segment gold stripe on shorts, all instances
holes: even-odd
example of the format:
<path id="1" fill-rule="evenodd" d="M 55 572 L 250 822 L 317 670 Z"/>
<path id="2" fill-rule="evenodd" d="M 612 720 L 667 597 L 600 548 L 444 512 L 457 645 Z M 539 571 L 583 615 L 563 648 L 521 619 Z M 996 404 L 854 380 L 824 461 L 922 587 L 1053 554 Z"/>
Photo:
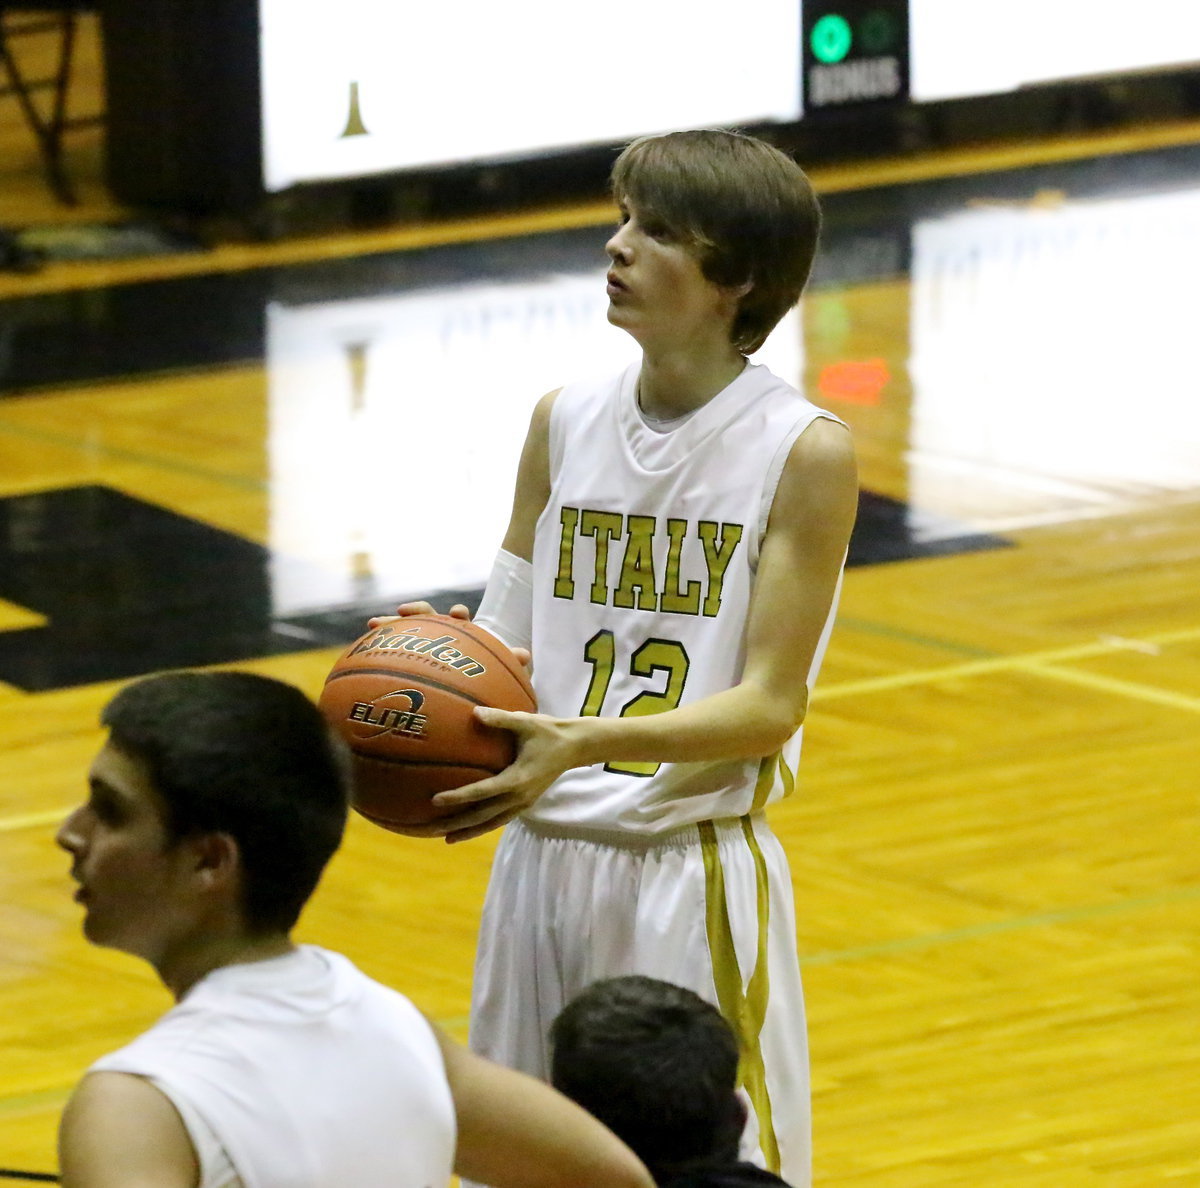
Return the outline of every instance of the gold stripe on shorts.
<path id="1" fill-rule="evenodd" d="M 743 983 L 734 943 L 725 890 L 724 872 L 718 851 L 715 825 L 711 821 L 699 823 L 706 887 L 706 928 L 718 1005 L 738 1036 L 740 1050 L 739 1085 L 745 1087 L 757 1117 L 760 1143 L 769 1170 L 779 1174 L 780 1160 L 761 1046 L 761 1034 L 769 997 L 767 946 L 769 915 L 769 894 L 765 861 L 748 817 L 742 817 L 740 824 L 755 865 L 758 934 L 754 969 L 747 985 Z"/>

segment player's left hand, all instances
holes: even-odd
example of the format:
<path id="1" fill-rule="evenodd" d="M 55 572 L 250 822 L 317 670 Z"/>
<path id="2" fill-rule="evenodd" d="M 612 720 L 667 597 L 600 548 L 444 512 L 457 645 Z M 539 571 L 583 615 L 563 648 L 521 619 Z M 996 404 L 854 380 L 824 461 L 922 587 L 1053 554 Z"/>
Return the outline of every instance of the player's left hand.
<path id="1" fill-rule="evenodd" d="M 471 617 L 470 609 L 464 604 L 455 604 L 446 612 L 439 612 L 427 601 L 422 600 L 400 604 L 395 615 L 387 616 L 383 615 L 370 617 L 367 624 L 369 630 L 397 622 L 408 616 L 421 615 L 431 615 L 444 613 L 450 617 L 469 621 Z"/>
<path id="2" fill-rule="evenodd" d="M 560 774 L 577 764 L 568 732 L 568 723 L 548 715 L 524 712 L 512 712 L 489 707 L 475 707 L 476 719 L 488 726 L 511 731 L 517 738 L 517 756 L 512 764 L 494 776 L 438 795 L 433 800 L 437 806 L 461 810 L 421 828 L 425 836 L 442 836 L 450 843 L 466 841 L 501 827 L 532 805 Z"/>

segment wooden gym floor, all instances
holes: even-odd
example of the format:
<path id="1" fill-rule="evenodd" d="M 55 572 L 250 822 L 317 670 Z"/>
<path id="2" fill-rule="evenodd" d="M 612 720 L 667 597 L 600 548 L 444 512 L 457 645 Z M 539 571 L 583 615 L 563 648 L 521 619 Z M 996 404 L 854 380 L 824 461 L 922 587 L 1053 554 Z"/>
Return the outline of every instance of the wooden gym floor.
<path id="1" fill-rule="evenodd" d="M 1197 853 L 1200 710 L 1200 383 L 1195 362 L 1195 277 L 1200 274 L 1200 126 L 1175 124 L 813 171 L 831 221 L 822 264 L 801 314 L 784 324 L 765 353 L 854 426 L 863 465 L 864 505 L 840 616 L 810 719 L 800 789 L 773 817 L 792 859 L 812 1039 L 817 1183 L 823 1188 L 1123 1188 L 1200 1183 L 1200 884 Z M 0 274 L 0 1168 L 53 1171 L 55 1120 L 70 1087 L 91 1060 L 134 1035 L 167 1006 L 167 996 L 138 962 L 85 945 L 53 826 L 81 795 L 99 708 L 125 677 L 161 666 L 220 662 L 279 676 L 316 692 L 341 639 L 398 595 L 478 588 L 506 513 L 512 469 L 531 401 L 571 371 L 627 357 L 628 347 L 603 325 L 602 244 L 610 211 L 600 196 L 590 205 L 126 260 L 55 262 L 33 275 Z M 338 948 L 462 1034 L 476 922 L 493 840 L 453 848 L 394 837 L 357 821 L 301 925 L 300 937 Z M 60 209 L 44 189 L 30 138 L 10 102 L 0 107 L 0 227 L 67 226 L 125 218 L 99 185 L 100 132 L 74 134 L 68 155 L 82 205 Z M 85 39 L 79 104 L 97 99 L 94 34 Z"/>

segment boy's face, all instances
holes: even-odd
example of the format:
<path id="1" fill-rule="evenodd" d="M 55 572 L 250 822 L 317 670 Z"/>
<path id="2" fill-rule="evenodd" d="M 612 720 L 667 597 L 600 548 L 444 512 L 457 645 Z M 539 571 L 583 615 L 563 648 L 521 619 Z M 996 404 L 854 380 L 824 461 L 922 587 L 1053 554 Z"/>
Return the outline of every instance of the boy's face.
<path id="1" fill-rule="evenodd" d="M 635 206 L 627 199 L 620 200 L 621 222 L 605 247 L 611 262 L 608 274 L 609 321 L 630 333 L 645 349 L 681 345 L 715 337 L 729 344 L 731 327 L 742 291 L 719 286 L 704 277 L 696 251 L 654 220 L 641 218 Z"/>
<path id="2" fill-rule="evenodd" d="M 80 884 L 74 899 L 85 907 L 84 932 L 90 941 L 156 961 L 178 933 L 193 884 L 195 854 L 185 842 L 170 843 L 161 813 L 160 802 L 143 761 L 109 742 L 97 753 L 89 773 L 89 797 L 61 824 L 55 840 L 72 857 L 71 876 Z"/>

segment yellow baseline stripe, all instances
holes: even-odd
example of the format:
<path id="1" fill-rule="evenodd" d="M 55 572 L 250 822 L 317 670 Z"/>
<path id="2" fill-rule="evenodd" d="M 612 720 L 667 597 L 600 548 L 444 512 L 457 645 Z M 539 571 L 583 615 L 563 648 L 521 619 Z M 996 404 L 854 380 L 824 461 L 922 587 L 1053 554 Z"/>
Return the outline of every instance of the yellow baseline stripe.
<path id="1" fill-rule="evenodd" d="M 33 814 L 29 814 L 11 817 L 0 817 L 0 833 L 13 832 L 29 828 L 34 828 L 59 823 L 72 811 L 70 807 Z"/>
<path id="2" fill-rule="evenodd" d="M 1165 121 L 1132 129 L 1117 129 L 1079 135 L 1072 134 L 1034 140 L 1004 141 L 938 149 L 916 156 L 884 157 L 853 161 L 842 165 L 816 165 L 806 170 L 819 193 L 907 183 L 927 179 L 985 173 L 1036 163 L 1058 162 L 1104 155 L 1130 153 L 1150 148 L 1195 143 L 1200 136 L 1200 122 L 1194 121 Z"/>
<path id="3" fill-rule="evenodd" d="M 270 244 L 224 243 L 207 252 L 103 262 L 103 268 L 80 267 L 78 263 L 52 264 L 33 276 L 21 276 L 20 295 L 71 290 L 219 272 L 227 272 L 475 242 L 614 223 L 618 213 L 615 203 L 607 199 L 579 204 L 556 205 L 538 210 L 449 220 L 368 231 L 350 231 L 294 238 Z M 12 295 L 16 288 L 0 277 L 0 297 Z"/>

